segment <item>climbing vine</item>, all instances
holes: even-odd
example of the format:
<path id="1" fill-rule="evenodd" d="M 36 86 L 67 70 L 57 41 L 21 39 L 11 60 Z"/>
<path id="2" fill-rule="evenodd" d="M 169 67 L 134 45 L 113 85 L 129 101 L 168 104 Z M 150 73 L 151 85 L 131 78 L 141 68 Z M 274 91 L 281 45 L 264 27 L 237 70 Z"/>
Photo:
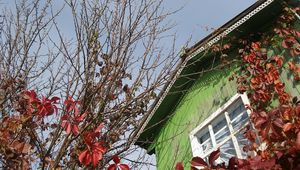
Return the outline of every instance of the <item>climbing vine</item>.
<path id="1" fill-rule="evenodd" d="M 293 80 L 287 81 L 300 81 L 299 75 L 300 69 L 297 63 L 300 53 L 300 43 L 299 45 L 300 32 L 295 29 L 294 25 L 295 17 L 294 12 L 299 12 L 299 8 L 293 9 L 285 8 L 285 13 L 278 18 L 276 26 L 271 34 L 264 33 L 260 41 L 253 42 L 249 41 L 245 47 L 239 50 L 242 57 L 244 68 L 237 77 L 238 88 L 239 92 L 247 92 L 251 105 L 247 108 L 251 110 L 250 118 L 256 130 L 248 130 L 245 135 L 253 143 L 243 149 L 248 150 L 255 151 L 257 155 L 256 159 L 264 162 L 268 162 L 268 166 L 273 168 L 294 169 L 300 169 L 300 103 L 296 97 L 286 91 L 285 85 L 280 76 L 283 70 L 289 70 L 293 76 Z M 256 131 L 261 142 L 260 146 L 256 142 Z M 255 165 L 250 164 L 249 169 Z M 259 166 L 263 163 L 259 163 L 255 166 Z M 283 51 L 279 54 L 277 54 L 278 51 Z"/>
<path id="2" fill-rule="evenodd" d="M 299 7 L 294 9 L 288 8 L 284 8 L 283 14 L 279 16 L 276 22 L 276 27 L 269 31 L 262 33 L 257 33 L 245 39 L 229 40 L 238 45 L 238 53 L 241 69 L 229 78 L 236 81 L 238 85 L 238 91 L 241 93 L 247 92 L 251 104 L 245 107 L 251 111 L 250 117 L 253 127 L 248 126 L 244 136 L 252 143 L 243 148 L 244 151 L 254 153 L 255 156 L 249 157 L 245 159 L 232 158 L 226 163 L 216 164 L 215 162 L 220 154 L 219 150 L 212 152 L 208 163 L 199 157 L 194 157 L 191 161 L 191 169 L 242 169 L 246 170 L 255 169 L 300 169 L 300 102 L 297 97 L 287 91 L 281 75 L 287 73 L 290 75 L 287 81 L 292 81 L 297 84 L 300 80 L 300 69 L 299 65 L 300 45 L 300 33 L 295 27 L 295 22 L 298 18 L 300 9 Z M 219 44 L 213 46 L 212 52 L 226 50 L 229 45 L 226 45 L 226 49 Z M 184 168 L 180 162 L 176 165 L 175 169 L 181 170 Z"/>

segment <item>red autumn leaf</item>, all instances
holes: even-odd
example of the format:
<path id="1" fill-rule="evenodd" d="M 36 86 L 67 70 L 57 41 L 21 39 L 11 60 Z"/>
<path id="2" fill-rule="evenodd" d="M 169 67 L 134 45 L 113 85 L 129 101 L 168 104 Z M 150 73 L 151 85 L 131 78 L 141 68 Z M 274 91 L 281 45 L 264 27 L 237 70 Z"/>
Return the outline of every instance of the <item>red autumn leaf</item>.
<path id="1" fill-rule="evenodd" d="M 250 166 L 251 168 L 249 169 L 272 169 L 274 166 L 276 162 L 275 163 L 275 159 L 272 159 L 263 161 L 261 157 L 258 156 L 254 157 L 255 158 L 249 160 Z"/>
<path id="2" fill-rule="evenodd" d="M 56 100 L 51 100 L 47 98 L 43 97 L 41 101 L 38 103 L 37 104 L 37 109 L 38 115 L 42 117 L 52 115 L 55 111 L 57 114 L 58 109 L 55 104 L 56 104 Z"/>
<path id="3" fill-rule="evenodd" d="M 229 169 L 231 170 L 232 168 L 232 170 L 237 169 L 248 169 L 245 167 L 249 165 L 249 164 L 248 160 L 236 158 L 237 157 L 232 157 L 231 159 L 230 157 L 228 168 Z"/>
<path id="4" fill-rule="evenodd" d="M 33 113 L 35 110 L 37 114 L 42 117 L 47 116 L 52 114 L 58 110 L 56 106 L 55 105 L 59 99 L 58 97 L 54 97 L 50 99 L 43 97 L 41 101 L 37 96 L 37 94 L 32 90 L 28 91 L 25 91 L 24 94 L 24 98 L 28 100 L 28 104 L 27 113 Z"/>
<path id="5" fill-rule="evenodd" d="M 175 165 L 175 170 L 184 170 L 184 168 L 182 162 L 177 162 L 176 167 Z"/>
<path id="6" fill-rule="evenodd" d="M 244 60 L 248 62 L 249 63 L 253 63 L 256 57 L 255 55 L 251 53 L 251 54 L 244 56 Z"/>
<path id="7" fill-rule="evenodd" d="M 218 148 L 217 150 L 212 152 L 209 157 L 209 164 L 212 165 L 213 165 L 214 161 L 218 159 L 220 155 L 220 149 Z"/>
<path id="8" fill-rule="evenodd" d="M 262 117 L 258 117 L 255 121 L 254 124 L 256 128 L 262 127 L 260 126 L 265 123 L 266 121 L 267 123 L 267 119 Z"/>
<path id="9" fill-rule="evenodd" d="M 283 130 L 285 132 L 286 132 L 290 130 L 293 126 L 293 124 L 291 123 L 286 123 L 285 125 L 284 123 Z"/>
<path id="10" fill-rule="evenodd" d="M 23 142 L 15 141 L 11 144 L 11 148 L 15 150 L 20 153 L 27 154 L 28 154 L 32 146 L 30 144 Z"/>
<path id="11" fill-rule="evenodd" d="M 74 121 L 75 120 L 77 122 L 82 122 L 84 120 L 88 113 L 86 112 L 84 113 L 80 115 L 79 115 L 75 113 Z"/>
<path id="12" fill-rule="evenodd" d="M 284 128 L 283 127 L 284 124 L 281 118 L 278 118 L 273 121 L 273 125 L 274 125 L 280 128 Z"/>
<path id="13" fill-rule="evenodd" d="M 281 93 L 284 88 L 285 84 L 284 86 L 284 83 L 280 83 L 282 82 L 276 80 L 275 82 L 274 80 L 275 87 L 274 88 L 276 93 Z"/>
<path id="14" fill-rule="evenodd" d="M 62 127 L 66 130 L 67 134 L 71 134 L 70 133 L 72 130 L 72 125 L 68 123 L 62 122 Z M 64 123 L 65 123 L 65 124 L 64 125 Z"/>
<path id="15" fill-rule="evenodd" d="M 279 101 L 282 105 L 283 104 L 287 103 L 290 97 L 290 95 L 289 94 L 285 92 L 281 92 L 281 94 L 279 96 Z"/>
<path id="16" fill-rule="evenodd" d="M 290 49 L 290 53 L 292 57 L 293 56 L 294 57 L 299 55 L 300 54 L 300 50 L 297 48 L 293 49 Z"/>
<path id="17" fill-rule="evenodd" d="M 251 43 L 251 48 L 255 50 L 258 50 L 260 47 L 260 42 L 255 42 L 257 43 L 252 42 L 254 43 Z"/>
<path id="18" fill-rule="evenodd" d="M 290 116 L 293 116 L 289 113 L 291 113 L 290 109 L 287 109 L 282 112 L 282 116 L 284 120 L 290 120 L 293 118 Z"/>
<path id="19" fill-rule="evenodd" d="M 230 48 L 230 44 L 224 44 L 223 47 L 223 49 L 229 49 Z"/>
<path id="20" fill-rule="evenodd" d="M 194 166 L 208 166 L 208 164 L 200 157 L 193 157 L 191 161 L 191 165 Z"/>
<path id="21" fill-rule="evenodd" d="M 95 130 L 91 131 L 89 131 L 83 134 L 84 137 L 83 138 L 86 144 L 88 145 L 92 145 L 101 134 L 101 130 L 104 126 L 104 125 L 102 122 Z"/>
<path id="22" fill-rule="evenodd" d="M 112 164 L 108 166 L 107 170 L 130 170 L 129 166 L 125 164 L 118 164 L 120 165 L 114 164 Z"/>
<path id="23" fill-rule="evenodd" d="M 300 114 L 300 104 L 298 100 L 297 105 L 295 108 L 295 113 L 298 117 Z"/>
<path id="24" fill-rule="evenodd" d="M 106 148 L 103 146 L 103 142 L 94 142 L 96 143 L 88 144 L 88 148 L 90 148 L 85 150 L 79 155 L 79 159 L 80 163 L 81 163 L 86 166 L 90 164 L 91 162 L 93 167 L 97 167 L 96 166 L 101 159 L 103 158 L 103 154 L 106 152 Z"/>
<path id="25" fill-rule="evenodd" d="M 283 63 L 283 58 L 279 56 L 275 56 L 274 59 L 276 63 L 279 67 L 282 67 Z"/>
<path id="26" fill-rule="evenodd" d="M 107 170 L 117 170 L 117 168 L 118 168 L 116 164 L 112 164 L 108 166 Z"/>
<path id="27" fill-rule="evenodd" d="M 284 40 L 282 42 L 282 47 L 285 48 L 291 48 L 296 41 L 296 39 L 294 37 L 290 36 L 288 37 Z"/>
<path id="28" fill-rule="evenodd" d="M 76 105 L 81 103 L 78 101 L 74 101 L 72 97 L 68 96 L 66 100 L 64 102 L 64 106 L 66 107 L 66 111 L 69 113 L 74 109 L 76 109 L 77 111 L 78 107 L 77 109 Z"/>
<path id="29" fill-rule="evenodd" d="M 120 159 L 119 156 L 115 155 L 112 157 L 112 158 L 115 163 L 108 166 L 107 170 L 130 170 L 129 166 L 126 164 L 118 164 L 120 163 Z"/>
<path id="30" fill-rule="evenodd" d="M 91 156 L 92 155 L 88 154 L 88 150 L 84 150 L 86 151 L 81 152 L 79 156 L 79 159 L 80 163 L 86 166 L 90 164 L 89 163 L 91 162 Z"/>
<path id="31" fill-rule="evenodd" d="M 263 152 L 262 150 L 260 154 L 261 158 L 265 159 L 265 160 L 269 158 L 270 154 L 269 151 L 265 150 L 263 150 Z"/>
<path id="32" fill-rule="evenodd" d="M 88 113 L 81 114 L 83 115 L 78 115 L 78 113 L 74 112 L 75 116 L 72 116 L 69 114 L 68 113 L 62 116 L 61 120 L 62 122 L 61 121 L 61 125 L 66 131 L 68 135 L 71 132 L 76 135 L 79 133 L 79 126 L 78 128 L 79 123 L 83 121 L 87 114 Z"/>
<path id="33" fill-rule="evenodd" d="M 25 91 L 25 95 L 24 95 L 26 99 L 28 99 L 30 104 L 32 104 L 36 102 L 39 102 L 39 98 L 38 100 L 37 95 L 35 92 L 36 91 L 31 90 L 29 91 Z"/>
<path id="34" fill-rule="evenodd" d="M 245 134 L 245 135 L 249 141 L 250 140 L 251 142 L 255 142 L 256 138 L 256 134 L 251 130 L 247 130 Z"/>
<path id="35" fill-rule="evenodd" d="M 290 34 L 289 30 L 285 29 L 282 29 L 282 31 L 285 35 L 289 35 Z"/>
<path id="36" fill-rule="evenodd" d="M 103 127 L 104 127 L 104 123 L 101 123 L 95 130 L 94 132 L 96 133 L 100 133 Z"/>
<path id="37" fill-rule="evenodd" d="M 248 86 L 243 85 L 239 85 L 241 86 L 238 86 L 238 91 L 239 93 L 243 93 L 247 90 Z"/>
<path id="38" fill-rule="evenodd" d="M 295 146 L 299 151 L 300 149 L 300 131 L 299 133 L 298 131 L 297 136 L 295 144 Z"/>
<path id="39" fill-rule="evenodd" d="M 274 126 L 274 123 L 270 126 L 271 128 L 270 138 L 274 139 L 278 139 L 278 138 L 282 137 L 281 131 L 282 133 L 282 128 L 278 128 L 275 124 Z"/>
<path id="40" fill-rule="evenodd" d="M 262 129 L 260 129 L 259 133 L 263 140 L 267 138 L 269 134 L 271 127 L 269 123 L 268 126 L 267 126 Z"/>
<path id="41" fill-rule="evenodd" d="M 25 143 L 22 149 L 22 153 L 26 154 L 30 152 L 28 151 L 30 151 L 32 146 L 30 144 L 26 143 Z"/>
<path id="42" fill-rule="evenodd" d="M 56 104 L 58 103 L 59 102 L 57 101 L 61 99 L 59 98 L 55 96 L 53 97 L 49 100 Z"/>
<path id="43" fill-rule="evenodd" d="M 291 30 L 292 34 L 298 38 L 300 38 L 300 32 L 296 30 L 292 30 L 292 32 Z"/>
<path id="44" fill-rule="evenodd" d="M 288 43 L 284 40 L 282 43 L 282 47 L 285 48 L 289 48 L 289 47 Z"/>
<path id="45" fill-rule="evenodd" d="M 92 165 L 95 167 L 97 165 L 98 161 L 102 159 L 103 155 L 102 157 L 102 153 L 94 152 L 92 154 Z"/>
<path id="46" fill-rule="evenodd" d="M 120 164 L 119 167 L 121 170 L 130 170 L 129 166 L 125 164 Z"/>
<path id="47" fill-rule="evenodd" d="M 70 134 L 72 130 L 72 126 L 73 127 L 78 125 L 71 125 L 73 124 L 69 123 L 69 120 L 68 120 L 70 116 L 68 115 L 70 114 L 67 114 L 63 115 L 61 119 L 62 119 L 61 126 L 66 130 L 67 134 Z M 74 130 L 77 128 L 73 128 Z M 76 133 L 75 130 L 74 132 Z"/>
<path id="48" fill-rule="evenodd" d="M 260 82 L 258 77 L 254 77 L 252 78 L 251 78 L 250 82 L 254 84 L 259 83 Z"/>
<path id="49" fill-rule="evenodd" d="M 289 68 L 290 70 L 294 72 L 296 71 L 298 67 L 297 67 L 295 63 L 291 61 L 288 62 Z"/>
<path id="50" fill-rule="evenodd" d="M 120 159 L 119 156 L 115 155 L 112 157 L 112 158 L 115 163 L 118 164 L 120 163 Z"/>

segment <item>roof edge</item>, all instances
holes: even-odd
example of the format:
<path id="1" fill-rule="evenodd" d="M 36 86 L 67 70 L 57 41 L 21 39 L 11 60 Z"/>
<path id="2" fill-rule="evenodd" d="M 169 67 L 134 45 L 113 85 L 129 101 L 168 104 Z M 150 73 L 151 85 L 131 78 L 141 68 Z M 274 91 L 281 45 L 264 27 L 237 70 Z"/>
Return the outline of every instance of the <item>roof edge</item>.
<path id="1" fill-rule="evenodd" d="M 138 139 L 157 110 L 167 95 L 180 74 L 185 67 L 188 61 L 200 53 L 207 49 L 237 28 L 248 20 L 253 16 L 276 0 L 260 0 L 255 3 L 245 10 L 229 21 L 218 29 L 201 40 L 191 47 L 185 50 L 185 53 L 181 56 L 182 60 L 178 63 L 176 69 L 175 69 L 170 81 L 167 83 L 159 94 L 156 100 L 155 100 L 147 114 L 148 114 L 141 122 L 142 126 L 134 133 L 132 135 L 133 139 L 129 146 L 131 146 L 136 143 Z"/>
<path id="2" fill-rule="evenodd" d="M 229 34 L 234 30 L 247 21 L 253 16 L 272 3 L 277 0 L 259 0 L 259 1 L 255 3 L 249 7 L 232 19 L 223 25 L 215 31 L 204 38 L 188 49 L 186 50 L 187 52 L 188 60 L 189 60 L 205 50 L 220 40 L 224 37 Z"/>

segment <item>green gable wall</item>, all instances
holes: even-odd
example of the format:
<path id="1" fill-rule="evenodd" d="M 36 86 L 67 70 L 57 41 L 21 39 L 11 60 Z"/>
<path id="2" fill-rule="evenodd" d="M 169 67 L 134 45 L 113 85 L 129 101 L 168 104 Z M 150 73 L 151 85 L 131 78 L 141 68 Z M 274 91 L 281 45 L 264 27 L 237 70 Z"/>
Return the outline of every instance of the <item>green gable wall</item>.
<path id="1" fill-rule="evenodd" d="M 229 81 L 229 78 L 235 70 L 239 70 L 239 66 L 234 68 L 226 68 L 219 70 L 211 71 L 200 76 L 195 83 L 186 93 L 178 104 L 177 106 L 170 106 L 174 109 L 170 117 L 163 127 L 160 131 L 157 138 L 150 148 L 155 148 L 156 160 L 158 170 L 163 170 L 174 169 L 175 162 L 181 161 L 185 164 L 185 169 L 189 169 L 189 162 L 192 157 L 191 146 L 189 137 L 189 133 L 209 116 L 213 113 L 233 96 L 237 93 L 237 86 L 235 81 Z M 294 96 L 300 96 L 300 84 L 293 81 L 293 77 L 289 72 L 285 71 L 281 73 L 281 78 L 284 82 L 287 91 Z"/>
<path id="2" fill-rule="evenodd" d="M 194 73 L 209 69 L 213 61 L 213 57 L 208 55 L 206 52 L 202 52 L 188 61 L 184 68 L 181 72 L 181 76 L 178 77 L 172 87 L 168 92 L 167 96 L 164 98 L 162 103 L 160 103 L 158 108 L 150 119 L 143 131 L 139 136 L 135 144 L 139 145 L 143 148 L 147 149 L 150 154 L 155 152 L 153 145 L 155 139 L 157 139 L 157 135 L 160 130 L 166 122 L 172 115 L 174 111 L 174 105 L 178 105 L 178 104 L 185 94 L 191 87 L 199 77 L 199 75 Z M 249 32 L 261 32 L 270 27 L 274 23 L 274 19 L 281 12 L 282 8 L 281 4 L 282 0 L 275 0 L 274 2 L 248 20 L 237 29 L 230 33 L 229 37 L 244 37 L 249 35 Z M 252 6 L 247 9 L 238 16 L 234 18 L 220 28 L 220 30 L 224 30 L 232 25 L 244 16 L 249 13 L 265 0 L 260 0 Z M 188 51 L 189 54 L 203 46 L 206 46 L 206 43 L 217 35 L 218 31 L 215 33 L 213 33 L 197 43 L 192 47 Z M 204 60 L 205 64 L 201 64 Z"/>
<path id="3" fill-rule="evenodd" d="M 229 77 L 236 71 L 240 69 L 238 64 L 221 69 L 204 72 L 201 71 L 210 69 L 213 63 L 220 63 L 214 60 L 214 56 L 210 53 L 203 52 L 191 59 L 181 73 L 163 101 L 159 106 L 154 115 L 149 122 L 137 142 L 141 147 L 148 149 L 148 153 L 155 153 L 157 166 L 158 170 L 165 170 L 174 169 L 175 164 L 179 161 L 183 162 L 185 169 L 190 169 L 189 161 L 193 158 L 189 136 L 190 132 L 233 96 L 237 93 L 237 86 L 235 81 L 229 81 Z M 246 37 L 252 32 L 258 32 L 271 31 L 274 24 L 274 19 L 281 11 L 282 7 L 279 0 L 277 0 L 263 11 L 252 18 L 245 24 L 240 26 L 238 30 L 234 31 L 230 36 L 241 37 Z M 285 85 L 286 90 L 293 96 L 300 96 L 300 84 L 293 81 L 293 77 L 289 71 L 282 70 L 281 78 Z M 231 58 L 235 58 L 237 53 L 233 43 L 232 51 L 228 54 Z M 300 30 L 300 20 L 294 26 Z M 275 49 L 276 53 L 284 52 L 284 49 Z M 287 62 L 284 67 L 288 68 Z"/>
<path id="4" fill-rule="evenodd" d="M 220 70 L 212 71 L 201 76 L 189 90 L 177 106 L 169 106 L 172 107 L 176 107 L 172 116 L 161 130 L 158 139 L 156 140 L 155 149 L 158 170 L 164 170 L 173 169 L 176 162 L 181 160 L 186 166 L 188 161 L 190 161 L 192 156 L 189 135 L 190 132 L 212 113 L 225 103 L 229 98 L 236 94 L 236 85 L 234 81 L 228 81 L 228 77 L 232 74 L 232 71 L 226 69 Z"/>
<path id="5" fill-rule="evenodd" d="M 189 89 L 183 92 L 184 94 L 177 105 L 169 106 L 172 111 L 166 122 L 157 135 L 157 137 L 154 142 L 150 147 L 155 149 L 158 170 L 163 170 L 174 169 L 175 164 L 179 161 L 182 161 L 185 166 L 185 169 L 190 169 L 189 161 L 191 160 L 192 156 L 191 143 L 190 145 L 189 133 L 209 116 L 213 113 L 233 96 L 237 93 L 237 85 L 235 81 L 229 81 L 229 77 L 241 68 L 238 65 L 225 68 L 206 72 L 200 75 Z M 300 83 L 293 80 L 293 77 L 288 69 L 283 69 L 281 73 L 281 78 L 285 85 L 285 89 L 293 96 L 300 97 Z M 209 68 L 211 64 L 209 61 L 205 62 L 209 58 L 213 56 L 209 56 L 197 66 L 200 68 Z M 300 30 L 300 20 L 294 26 Z M 277 53 L 283 53 L 285 49 L 277 49 Z M 285 60 L 284 68 L 288 68 L 287 60 Z M 290 58 L 286 52 L 283 56 Z M 229 56 L 236 56 L 233 52 Z"/>

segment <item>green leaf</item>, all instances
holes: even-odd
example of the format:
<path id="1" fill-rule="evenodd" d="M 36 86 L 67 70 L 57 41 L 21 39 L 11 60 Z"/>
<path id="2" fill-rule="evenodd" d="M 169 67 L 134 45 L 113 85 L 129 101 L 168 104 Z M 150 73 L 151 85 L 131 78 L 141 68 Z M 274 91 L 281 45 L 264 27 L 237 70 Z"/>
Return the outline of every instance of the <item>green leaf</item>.
<path id="1" fill-rule="evenodd" d="M 273 56 L 274 55 L 274 51 L 272 50 L 268 50 L 267 55 L 269 57 Z"/>

